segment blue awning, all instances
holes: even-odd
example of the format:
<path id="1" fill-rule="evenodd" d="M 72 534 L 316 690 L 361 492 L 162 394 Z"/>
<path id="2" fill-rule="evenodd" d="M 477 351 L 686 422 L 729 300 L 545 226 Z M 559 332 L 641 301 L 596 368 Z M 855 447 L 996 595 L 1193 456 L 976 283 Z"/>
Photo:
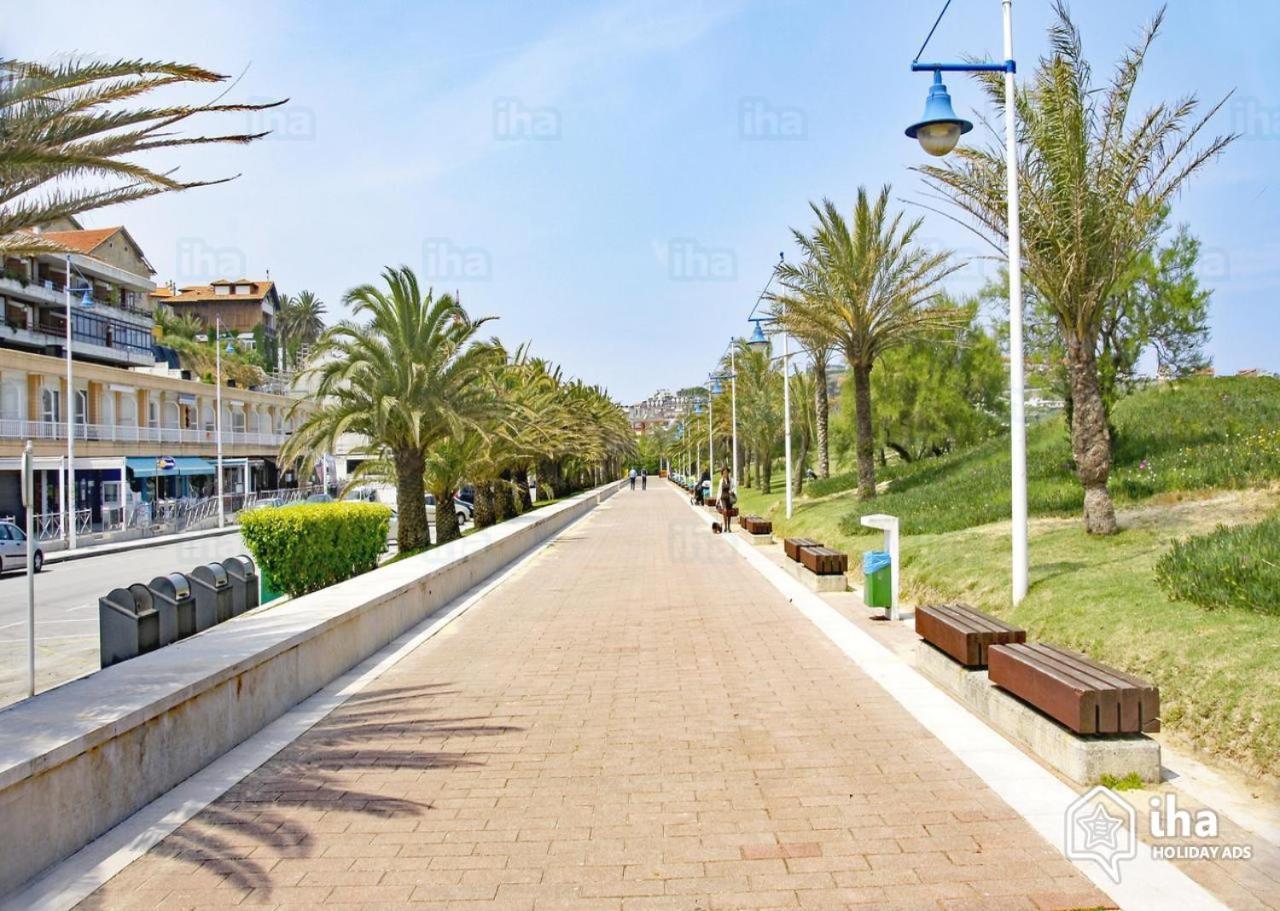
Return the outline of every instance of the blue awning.
<path id="1" fill-rule="evenodd" d="M 136 478 L 211 475 L 216 473 L 215 464 L 205 459 L 197 457 L 127 457 L 126 466 Z"/>

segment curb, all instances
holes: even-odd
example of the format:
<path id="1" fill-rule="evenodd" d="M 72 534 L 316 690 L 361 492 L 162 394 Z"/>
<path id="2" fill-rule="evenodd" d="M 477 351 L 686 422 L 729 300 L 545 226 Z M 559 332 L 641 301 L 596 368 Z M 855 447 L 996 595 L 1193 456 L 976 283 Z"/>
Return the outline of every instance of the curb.
<path id="1" fill-rule="evenodd" d="M 182 534 L 139 538 L 121 542 L 96 545 L 71 551 L 58 551 L 45 554 L 45 565 L 109 555 L 156 546 L 203 539 L 237 532 L 239 528 L 238 524 L 219 529 L 211 529 Z"/>

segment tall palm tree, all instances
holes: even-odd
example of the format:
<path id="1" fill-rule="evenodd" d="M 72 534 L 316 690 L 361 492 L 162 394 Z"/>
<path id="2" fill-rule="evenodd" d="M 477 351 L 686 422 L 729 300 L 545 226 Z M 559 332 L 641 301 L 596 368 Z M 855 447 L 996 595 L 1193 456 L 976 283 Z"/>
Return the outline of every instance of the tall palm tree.
<path id="1" fill-rule="evenodd" d="M 1201 116 L 1195 96 L 1134 114 L 1134 92 L 1147 55 L 1164 19 L 1163 7 L 1138 42 L 1122 58 L 1107 86 L 1096 86 L 1082 48 L 1081 37 L 1064 4 L 1057 0 L 1048 55 L 1014 97 L 1019 130 L 1023 273 L 1028 282 L 1056 319 L 1070 374 L 1071 433 L 1076 472 L 1084 490 L 1084 519 L 1087 532 L 1108 535 L 1116 530 L 1114 509 L 1107 487 L 1111 466 L 1111 441 L 1097 363 L 1100 324 L 1108 301 L 1136 259 L 1155 246 L 1166 207 L 1189 178 L 1237 138 L 1229 133 L 1200 142 L 1198 138 L 1225 98 Z M 945 165 L 919 168 L 929 186 L 969 216 L 987 239 L 1008 239 L 1003 141 L 983 148 L 960 148 Z M 993 105 L 1004 113 L 1003 75 L 982 82 Z"/>
<path id="2" fill-rule="evenodd" d="M 793 237 L 804 255 L 801 263 L 782 263 L 776 268 L 782 291 L 770 294 L 785 329 L 797 337 L 829 338 L 842 352 L 854 377 L 859 495 L 866 498 L 875 497 L 874 440 L 870 380 L 872 368 L 882 353 L 959 319 L 953 309 L 934 306 L 943 279 L 960 267 L 947 251 L 930 251 L 915 241 L 923 220 L 904 223 L 903 213 L 889 213 L 890 186 L 884 186 L 873 203 L 864 187 L 859 187 L 851 224 L 847 222 L 830 199 L 811 206 L 818 222 L 808 234 L 793 229 Z"/>
<path id="3" fill-rule="evenodd" d="M 309 290 L 303 290 L 289 300 L 289 305 L 284 315 L 287 330 L 292 337 L 305 344 L 311 344 L 318 340 L 325 330 L 324 317 L 327 311 L 326 306 L 315 293 Z"/>
<path id="4" fill-rule="evenodd" d="M 209 103 L 190 105 L 149 105 L 130 109 L 119 106 L 154 91 L 178 85 L 208 85 L 225 81 L 227 77 L 193 65 L 135 60 L 106 61 L 74 60 L 55 67 L 18 60 L 0 60 L 0 256 L 64 252 L 60 246 L 25 230 L 59 218 L 158 194 L 217 184 L 233 178 L 197 181 L 180 181 L 171 170 L 154 170 L 131 159 L 135 154 L 182 146 L 216 143 L 247 143 L 262 137 L 266 132 L 182 136 L 174 129 L 196 115 L 256 112 L 282 104 Z"/>
<path id="5" fill-rule="evenodd" d="M 305 413 L 301 424 L 282 449 L 282 459 L 310 461 L 332 448 L 344 433 L 361 434 L 372 447 L 385 450 L 394 467 L 398 505 L 398 543 L 402 553 L 412 553 L 430 546 L 425 510 L 424 483 L 428 451 L 443 438 L 464 434 L 491 417 L 496 405 L 490 375 L 500 364 L 500 347 L 476 338 L 487 319 L 473 319 L 450 294 L 435 297 L 429 289 L 424 294 L 412 269 L 404 267 L 383 270 L 384 288 L 364 284 L 347 292 L 344 299 L 356 319 L 367 317 L 366 322 L 342 321 L 322 336 L 302 383 L 315 380 L 315 393 L 299 406 Z"/>

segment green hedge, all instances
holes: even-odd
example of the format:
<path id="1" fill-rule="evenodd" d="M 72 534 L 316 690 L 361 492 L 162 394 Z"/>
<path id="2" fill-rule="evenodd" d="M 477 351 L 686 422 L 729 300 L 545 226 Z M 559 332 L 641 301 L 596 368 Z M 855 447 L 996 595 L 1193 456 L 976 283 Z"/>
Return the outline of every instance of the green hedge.
<path id="1" fill-rule="evenodd" d="M 1280 616 L 1280 516 L 1275 516 L 1255 525 L 1228 527 L 1220 526 L 1215 531 L 1179 542 L 1156 563 L 1156 581 L 1171 599 L 1187 601 L 1207 609 L 1226 607 L 1240 608 Z"/>
<path id="2" fill-rule="evenodd" d="M 357 502 L 302 504 L 250 511 L 240 516 L 241 535 L 264 576 L 277 589 L 294 597 L 338 583 L 376 567 L 379 555 L 386 547 L 391 511 L 387 506 Z"/>

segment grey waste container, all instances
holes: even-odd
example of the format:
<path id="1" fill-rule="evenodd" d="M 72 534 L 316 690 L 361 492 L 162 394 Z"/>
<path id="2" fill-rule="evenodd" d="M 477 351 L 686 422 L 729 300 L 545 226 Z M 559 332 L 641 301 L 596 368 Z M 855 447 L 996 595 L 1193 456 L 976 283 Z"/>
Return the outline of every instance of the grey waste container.
<path id="1" fill-rule="evenodd" d="M 136 584 L 127 589 L 114 589 L 99 600 L 100 652 L 100 666 L 104 668 L 157 648 L 159 644 L 159 617 L 154 608 L 150 591 L 142 584 Z"/>
<path id="2" fill-rule="evenodd" d="M 186 575 L 190 581 L 195 604 L 195 627 L 197 632 L 208 628 L 231 618 L 234 594 L 227 571 L 220 563 L 212 562 L 197 567 Z"/>
<path id="3" fill-rule="evenodd" d="M 232 615 L 235 616 L 259 606 L 259 580 L 253 560 L 245 554 L 225 559 L 222 564 L 228 574 L 233 594 L 233 602 Z"/>
<path id="4" fill-rule="evenodd" d="M 189 580 L 180 572 L 154 578 L 149 585 L 154 605 L 159 614 L 159 645 L 163 646 L 191 635 L 196 631 L 195 605 Z"/>

